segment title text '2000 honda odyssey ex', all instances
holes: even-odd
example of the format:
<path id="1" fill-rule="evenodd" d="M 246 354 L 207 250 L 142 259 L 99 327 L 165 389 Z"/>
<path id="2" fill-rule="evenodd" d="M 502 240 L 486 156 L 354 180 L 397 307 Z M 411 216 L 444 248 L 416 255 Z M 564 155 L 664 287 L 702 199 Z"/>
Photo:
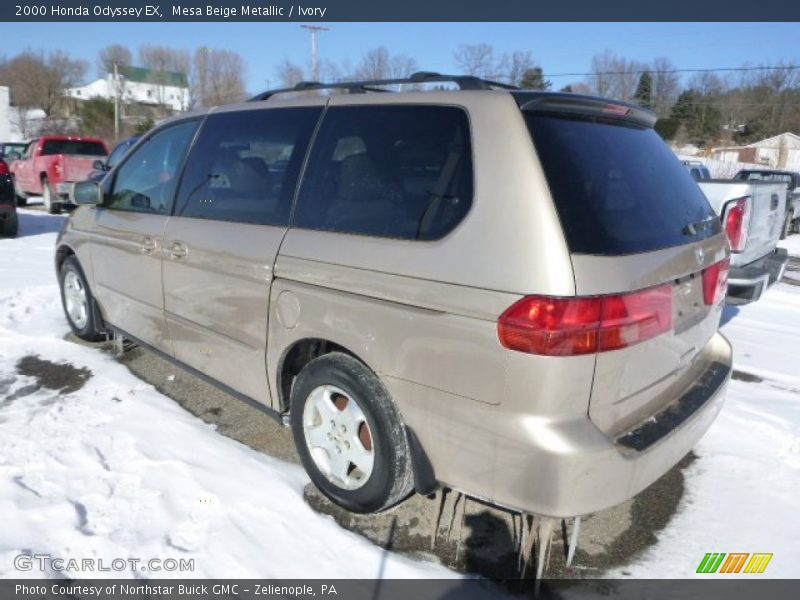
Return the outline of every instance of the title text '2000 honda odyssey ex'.
<path id="1" fill-rule="evenodd" d="M 154 350 L 290 422 L 301 459 L 313 482 L 333 501 L 355 512 L 381 511 L 416 490 L 427 494 L 441 484 L 507 508 L 550 517 L 580 516 L 628 500 L 669 470 L 692 448 L 718 414 L 731 368 L 731 346 L 717 331 L 725 295 L 729 251 L 720 224 L 692 178 L 652 128 L 655 116 L 639 107 L 580 95 L 520 91 L 474 78 L 423 73 L 405 83 L 453 81 L 460 90 L 370 93 L 388 81 L 301 85 L 294 91 L 341 87 L 338 94 L 265 93 L 249 102 L 175 117 L 146 134 L 100 184 L 88 182 L 76 186 L 77 208 L 58 238 L 56 261 L 66 315 L 75 334 L 90 340 L 111 332 Z"/>

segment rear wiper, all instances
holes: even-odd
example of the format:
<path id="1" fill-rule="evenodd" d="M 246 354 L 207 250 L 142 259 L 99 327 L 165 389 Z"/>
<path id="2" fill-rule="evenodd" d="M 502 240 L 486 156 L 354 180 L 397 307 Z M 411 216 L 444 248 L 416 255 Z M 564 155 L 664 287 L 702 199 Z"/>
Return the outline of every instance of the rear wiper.
<path id="1" fill-rule="evenodd" d="M 713 215 L 694 223 L 690 223 L 685 226 L 682 230 L 682 234 L 688 236 L 693 236 L 697 234 L 699 230 L 705 229 L 711 225 L 717 217 Z"/>

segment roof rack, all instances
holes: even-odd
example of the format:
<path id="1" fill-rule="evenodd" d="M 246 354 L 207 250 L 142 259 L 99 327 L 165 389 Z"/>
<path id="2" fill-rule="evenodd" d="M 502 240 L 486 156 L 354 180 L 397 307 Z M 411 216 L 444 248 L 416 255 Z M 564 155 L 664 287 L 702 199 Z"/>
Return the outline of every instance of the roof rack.
<path id="1" fill-rule="evenodd" d="M 515 90 L 520 89 L 515 86 L 468 75 L 445 75 L 433 72 L 422 71 L 416 72 L 405 78 L 397 78 L 327 83 L 308 81 L 301 82 L 292 87 L 265 91 L 251 98 L 250 101 L 258 101 L 265 100 L 277 94 L 329 89 L 341 89 L 346 90 L 350 93 L 385 92 L 391 91 L 377 87 L 389 85 L 449 82 L 457 84 L 460 90 L 483 90 L 500 89 Z"/>

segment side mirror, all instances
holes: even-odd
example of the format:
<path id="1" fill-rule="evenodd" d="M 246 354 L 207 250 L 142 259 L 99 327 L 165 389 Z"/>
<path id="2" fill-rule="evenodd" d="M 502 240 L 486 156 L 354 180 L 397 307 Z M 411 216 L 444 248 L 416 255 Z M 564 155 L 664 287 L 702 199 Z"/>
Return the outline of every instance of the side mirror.
<path id="1" fill-rule="evenodd" d="M 108 170 L 107 164 L 102 160 L 95 160 L 93 163 L 93 169 L 99 171 L 104 171 Z"/>
<path id="2" fill-rule="evenodd" d="M 74 184 L 72 192 L 72 197 L 75 204 L 82 205 L 96 205 L 101 204 L 101 195 L 100 188 L 97 182 L 91 181 L 83 181 Z"/>

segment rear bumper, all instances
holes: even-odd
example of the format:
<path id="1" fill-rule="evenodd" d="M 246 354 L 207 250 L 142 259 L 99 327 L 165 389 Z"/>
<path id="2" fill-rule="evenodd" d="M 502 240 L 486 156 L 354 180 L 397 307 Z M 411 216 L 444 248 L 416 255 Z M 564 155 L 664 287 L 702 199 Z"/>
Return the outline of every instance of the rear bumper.
<path id="1" fill-rule="evenodd" d="M 788 262 L 788 250 L 778 247 L 775 251 L 745 266 L 731 268 L 729 275 L 727 300 L 727 304 L 744 304 L 757 301 L 770 286 L 779 281 L 782 277 Z"/>
<path id="2" fill-rule="evenodd" d="M 430 406 L 418 388 L 414 393 L 419 402 L 411 411 L 403 410 L 406 422 L 418 437 L 433 467 L 434 476 L 443 483 L 494 504 L 529 513 L 555 517 L 565 517 L 589 514 L 625 502 L 649 486 L 676 465 L 694 446 L 711 425 L 721 408 L 731 371 L 732 351 L 729 342 L 717 332 L 707 346 L 708 365 L 671 404 L 631 430 L 613 437 L 605 434 L 585 415 L 561 418 L 506 411 L 501 408 L 460 403 L 457 423 L 455 411 L 449 410 L 449 423 L 442 419 L 438 409 L 417 412 L 424 405 Z M 392 395 L 413 392 L 391 384 Z"/>

